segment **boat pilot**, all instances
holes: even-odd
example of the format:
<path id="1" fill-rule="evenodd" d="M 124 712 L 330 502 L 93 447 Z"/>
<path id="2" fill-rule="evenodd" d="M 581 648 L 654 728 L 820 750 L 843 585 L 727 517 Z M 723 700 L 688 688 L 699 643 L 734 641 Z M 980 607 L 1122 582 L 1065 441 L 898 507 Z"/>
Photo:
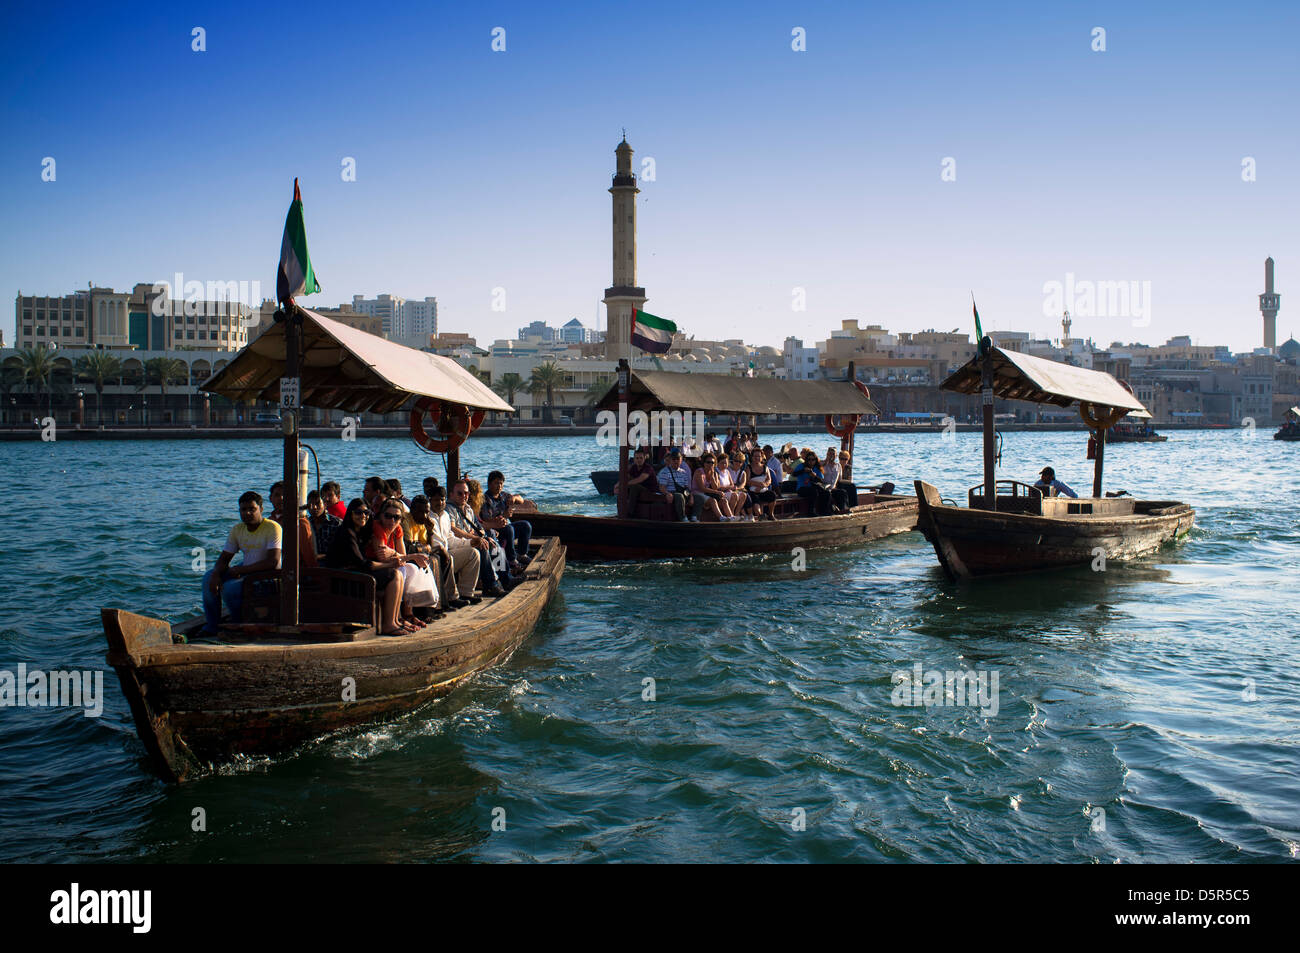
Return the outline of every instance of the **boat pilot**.
<path id="1" fill-rule="evenodd" d="M 1040 480 L 1035 483 L 1034 487 L 1040 490 L 1044 496 L 1053 497 L 1063 495 L 1072 498 L 1077 498 L 1077 493 L 1064 483 L 1055 479 L 1054 469 L 1049 466 L 1043 468 L 1040 475 Z"/>

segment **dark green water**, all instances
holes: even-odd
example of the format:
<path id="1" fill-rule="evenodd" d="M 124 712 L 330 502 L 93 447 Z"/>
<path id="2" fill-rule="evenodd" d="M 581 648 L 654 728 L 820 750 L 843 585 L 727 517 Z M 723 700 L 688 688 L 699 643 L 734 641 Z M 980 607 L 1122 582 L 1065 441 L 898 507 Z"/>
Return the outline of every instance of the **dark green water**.
<path id="1" fill-rule="evenodd" d="M 1109 447 L 1107 487 L 1193 503 L 1198 522 L 1187 541 L 1134 564 L 962 586 L 946 583 L 921 535 L 910 533 L 850 550 L 810 551 L 802 573 L 785 556 L 620 567 L 573 564 L 537 631 L 511 659 L 443 700 L 397 722 L 331 736 L 278 759 L 242 763 L 183 787 L 166 787 L 142 770 L 143 751 L 111 669 L 102 718 L 67 709 L 0 708 L 0 860 L 244 861 L 605 860 L 640 861 L 1286 861 L 1300 856 L 1300 627 L 1294 622 L 1300 548 L 1295 445 L 1228 432 L 1180 432 L 1164 444 Z M 279 445 L 271 441 L 9 444 L 0 449 L 0 483 L 18 507 L 0 550 L 0 668 L 104 669 L 98 607 L 108 604 L 175 619 L 199 605 L 191 547 L 219 550 L 244 488 L 266 491 L 279 466 Z M 482 439 L 467 445 L 464 465 L 479 478 L 496 466 L 539 504 L 588 512 L 603 508 L 585 474 L 611 462 L 589 437 Z M 859 438 L 859 480 L 928 478 L 951 497 L 980 481 L 978 439 L 925 434 Z M 316 442 L 326 474 L 355 496 L 368 473 L 402 477 L 409 493 L 441 465 L 404 441 Z M 997 711 L 967 705 L 895 706 L 893 675 L 920 663 L 925 671 L 973 670 L 998 677 Z M 1091 485 L 1081 434 L 1008 434 L 1002 476 L 1029 480 L 1047 462 L 1077 490 Z M 205 812 L 207 832 L 192 831 L 195 808 Z M 654 679 L 655 701 L 643 700 L 644 679 Z"/>

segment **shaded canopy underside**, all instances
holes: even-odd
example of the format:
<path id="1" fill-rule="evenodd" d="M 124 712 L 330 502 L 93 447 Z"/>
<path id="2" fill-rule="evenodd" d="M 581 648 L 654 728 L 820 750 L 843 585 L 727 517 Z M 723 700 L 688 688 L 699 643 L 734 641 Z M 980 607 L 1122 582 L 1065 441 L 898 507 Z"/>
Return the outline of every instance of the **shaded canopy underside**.
<path id="1" fill-rule="evenodd" d="M 681 410 L 720 414 L 878 414 L 878 406 L 849 381 L 790 381 L 771 378 L 755 378 L 640 370 L 630 372 L 628 410 Z M 618 386 L 616 382 L 597 405 L 599 409 L 616 410 L 619 402 Z"/>
<path id="2" fill-rule="evenodd" d="M 1080 402 L 1131 411 L 1133 417 L 1150 417 L 1141 402 L 1108 373 L 1063 364 L 1037 357 L 993 347 L 994 395 L 1000 398 L 1051 404 L 1064 407 Z M 978 354 L 940 384 L 942 389 L 965 394 L 978 394 L 981 388 L 981 358 Z"/>
<path id="3" fill-rule="evenodd" d="M 400 408 L 413 397 L 429 397 L 480 409 L 513 413 L 513 408 L 469 371 L 450 358 L 413 349 L 299 308 L 302 317 L 301 406 L 357 412 L 388 413 Z M 237 401 L 257 400 L 279 402 L 281 377 L 286 373 L 285 323 L 277 321 L 226 366 L 202 385 L 201 389 Z"/>

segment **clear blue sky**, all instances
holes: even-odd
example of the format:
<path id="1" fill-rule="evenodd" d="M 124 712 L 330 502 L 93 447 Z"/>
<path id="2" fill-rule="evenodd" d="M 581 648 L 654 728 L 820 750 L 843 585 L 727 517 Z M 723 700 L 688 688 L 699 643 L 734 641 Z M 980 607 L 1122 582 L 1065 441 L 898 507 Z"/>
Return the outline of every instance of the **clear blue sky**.
<path id="1" fill-rule="evenodd" d="M 1112 315 L 1075 319 L 1074 335 L 1158 343 L 1178 332 L 1241 351 L 1262 343 L 1257 301 L 1266 254 L 1277 259 L 1281 340 L 1300 327 L 1299 153 L 1295 111 L 1300 82 L 1296 4 L 833 4 L 829 3 L 205 4 L 189 10 L 151 2 L 91 9 L 58 4 L 4 6 L 4 140 L 0 147 L 0 326 L 13 342 L 12 296 L 169 278 L 259 281 L 270 296 L 293 176 L 301 177 L 311 252 L 324 292 L 303 302 L 334 306 L 357 293 L 439 297 L 443 330 L 472 332 L 484 344 L 534 320 L 595 322 L 610 272 L 609 179 L 621 130 L 657 171 L 639 198 L 639 280 L 650 296 L 646 307 L 693 334 L 777 345 L 790 332 L 817 341 L 849 317 L 899 330 L 970 328 L 969 290 L 974 288 L 986 325 L 1059 336 L 1058 320 L 1044 315 L 1044 281 L 1150 281 L 1150 326 Z M 806 288 L 807 311 L 791 311 L 792 287 Z M 44 156 L 56 158 L 57 181 L 40 180 Z M 356 182 L 340 180 L 343 157 L 356 158 Z M 956 159 L 956 182 L 940 181 L 943 157 Z M 190 50 L 194 26 L 206 29 L 206 53 Z M 1257 160 L 1257 181 L 1241 181 L 1244 156 Z M 791 50 L 792 28 L 806 29 L 806 53 Z M 495 26 L 506 28 L 506 52 L 490 50 Z M 506 288 L 506 312 L 491 310 L 493 288 Z M 1106 52 L 1091 50 L 1095 26 L 1106 28 Z"/>

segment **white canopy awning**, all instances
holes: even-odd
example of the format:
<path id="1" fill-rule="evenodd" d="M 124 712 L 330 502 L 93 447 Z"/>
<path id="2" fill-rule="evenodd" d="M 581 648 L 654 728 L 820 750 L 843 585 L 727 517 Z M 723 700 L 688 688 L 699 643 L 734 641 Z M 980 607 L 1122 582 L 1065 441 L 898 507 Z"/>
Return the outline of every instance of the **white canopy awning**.
<path id="1" fill-rule="evenodd" d="M 387 413 L 399 408 L 413 397 L 429 397 L 478 409 L 513 413 L 513 408 L 472 373 L 450 358 L 406 347 L 299 307 L 302 317 L 301 406 L 360 412 Z M 202 385 L 202 389 L 235 401 L 248 400 L 279 401 L 279 380 L 285 374 L 286 358 L 284 324 L 279 321 L 248 345 L 233 361 Z"/>

